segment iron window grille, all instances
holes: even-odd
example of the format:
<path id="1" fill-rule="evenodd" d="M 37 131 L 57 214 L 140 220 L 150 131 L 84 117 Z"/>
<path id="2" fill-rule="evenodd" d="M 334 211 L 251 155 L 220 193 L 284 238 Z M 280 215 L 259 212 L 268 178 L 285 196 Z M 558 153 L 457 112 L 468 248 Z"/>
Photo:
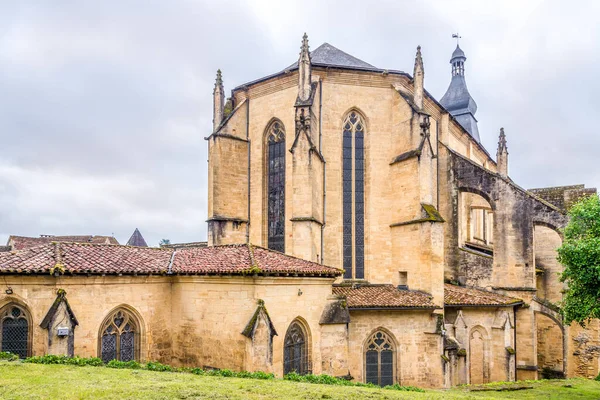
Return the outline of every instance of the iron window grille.
<path id="1" fill-rule="evenodd" d="M 1 331 L 1 351 L 5 352 L 9 352 L 17 355 L 21 358 L 27 358 L 30 354 L 30 318 L 27 312 L 22 308 L 13 304 L 9 304 L 0 311 Z"/>
<path id="2" fill-rule="evenodd" d="M 302 375 L 311 373 L 311 368 L 309 358 L 307 336 L 305 331 L 299 322 L 293 322 L 290 326 L 286 334 L 284 341 L 284 375 L 293 372 Z"/>
<path id="3" fill-rule="evenodd" d="M 102 327 L 101 331 L 100 346 L 100 352 L 103 362 L 108 362 L 112 360 L 127 361 L 139 360 L 139 326 L 135 317 L 130 312 L 120 309 L 111 314 Z"/>

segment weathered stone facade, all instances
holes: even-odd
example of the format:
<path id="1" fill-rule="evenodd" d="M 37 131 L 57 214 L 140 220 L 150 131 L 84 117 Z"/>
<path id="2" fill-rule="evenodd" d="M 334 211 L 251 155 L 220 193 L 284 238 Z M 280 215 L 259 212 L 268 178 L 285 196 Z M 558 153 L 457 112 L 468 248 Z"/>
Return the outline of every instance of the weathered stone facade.
<path id="1" fill-rule="evenodd" d="M 310 260 L 309 270 L 320 263 L 339 269 L 335 274 L 270 273 L 253 260 L 251 245 L 249 267 L 231 274 L 230 268 L 240 261 L 231 254 L 227 262 L 201 275 L 171 269 L 195 261 L 191 255 L 177 259 L 160 254 L 169 266 L 154 275 L 24 276 L 7 265 L 1 267 L 14 293 L 3 297 L 0 306 L 18 304 L 30 312 L 32 354 L 73 352 L 81 356 L 100 355 L 105 318 L 120 306 L 138 323 L 139 359 L 181 365 L 271 371 L 279 376 L 291 370 L 345 376 L 359 381 L 433 387 L 539 378 L 543 368 L 573 376 L 592 376 L 598 372 L 599 336 L 596 322 L 587 329 L 563 326 L 556 305 L 563 297 L 555 251 L 561 242 L 560 230 L 568 222 L 564 209 L 574 198 L 594 191 L 577 186 L 551 198 L 539 190 L 528 192 L 509 179 L 507 139 L 502 129 L 496 162 L 464 126 L 424 90 L 424 63 L 419 47 L 413 73 L 379 69 L 325 44 L 311 53 L 305 36 L 298 63 L 270 76 L 235 88 L 226 103 L 220 70 L 214 90 L 214 130 L 209 137 L 208 252 L 222 252 L 231 244 L 253 243 L 266 248 L 277 239 L 290 260 Z M 71 319 L 72 345 L 57 345 L 51 330 L 37 326 L 57 298 L 57 289 L 64 289 L 69 303 L 60 303 L 55 315 L 68 316 L 67 304 L 77 319 Z M 278 128 L 276 142 L 269 136 L 275 123 Z M 274 143 L 285 146 L 284 154 L 275 149 Z M 458 69 L 464 82 L 464 67 Z"/>

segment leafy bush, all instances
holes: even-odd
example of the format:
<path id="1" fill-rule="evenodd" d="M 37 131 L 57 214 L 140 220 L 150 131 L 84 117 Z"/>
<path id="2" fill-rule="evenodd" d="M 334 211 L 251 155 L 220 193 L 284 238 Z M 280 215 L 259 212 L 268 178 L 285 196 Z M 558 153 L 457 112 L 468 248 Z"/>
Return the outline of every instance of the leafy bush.
<path id="1" fill-rule="evenodd" d="M 102 366 L 103 364 L 102 359 L 95 357 L 86 358 L 78 357 L 73 357 L 53 355 L 46 355 L 42 356 L 36 356 L 30 357 L 25 359 L 24 362 L 30 363 L 45 364 L 61 364 L 66 365 L 89 366 Z"/>
<path id="2" fill-rule="evenodd" d="M 393 384 L 395 385 L 389 385 L 384 387 L 384 389 L 393 390 L 403 391 L 420 392 L 425 392 L 425 390 L 417 387 L 411 386 L 402 386 L 398 384 Z"/>
<path id="3" fill-rule="evenodd" d="M 318 384 L 348 386 L 362 387 L 375 388 L 380 387 L 371 383 L 364 383 L 351 381 L 347 379 L 339 378 L 324 374 L 318 375 L 309 374 L 303 375 L 297 374 L 295 371 L 284 376 L 284 379 L 297 382 L 304 382 Z M 383 387 L 383 389 L 405 391 L 425 392 L 424 390 L 413 386 L 401 386 L 396 384 Z"/>
<path id="4" fill-rule="evenodd" d="M 14 361 L 19 359 L 19 355 L 15 354 L 8 352 L 0 352 L 0 360 Z"/>
<path id="5" fill-rule="evenodd" d="M 159 363 L 160 362 L 147 362 L 144 368 L 150 371 L 167 372 L 172 372 L 175 370 L 171 366 Z"/>
<path id="6" fill-rule="evenodd" d="M 127 361 L 127 362 L 115 360 L 111 360 L 105 365 L 110 368 L 125 369 L 138 369 L 143 368 L 141 364 L 135 361 Z"/>

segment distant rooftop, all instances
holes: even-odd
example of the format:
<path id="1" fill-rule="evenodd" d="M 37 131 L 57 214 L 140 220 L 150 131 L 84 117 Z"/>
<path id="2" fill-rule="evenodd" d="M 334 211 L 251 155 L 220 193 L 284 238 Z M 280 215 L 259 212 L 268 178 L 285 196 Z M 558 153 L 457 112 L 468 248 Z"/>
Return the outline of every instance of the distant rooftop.
<path id="1" fill-rule="evenodd" d="M 148 246 L 140 231 L 136 228 L 129 240 L 128 239 L 127 245 L 129 246 L 144 247 L 148 247 Z"/>
<path id="2" fill-rule="evenodd" d="M 6 246 L 0 246 L 0 251 L 20 250 L 42 245 L 47 243 L 58 242 L 90 243 L 97 244 L 114 244 L 118 245 L 120 243 L 113 236 L 91 235 L 40 235 L 40 237 L 32 237 L 12 235 L 9 238 Z"/>

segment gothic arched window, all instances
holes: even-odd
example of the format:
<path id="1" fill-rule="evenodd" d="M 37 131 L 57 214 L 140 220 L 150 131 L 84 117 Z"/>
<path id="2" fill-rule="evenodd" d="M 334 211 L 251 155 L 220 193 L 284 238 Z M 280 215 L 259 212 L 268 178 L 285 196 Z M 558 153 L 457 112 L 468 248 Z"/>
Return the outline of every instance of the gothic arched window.
<path id="1" fill-rule="evenodd" d="M 295 372 L 302 375 L 309 373 L 310 371 L 308 347 L 308 341 L 306 331 L 302 325 L 298 321 L 294 321 L 289 327 L 284 340 L 284 374 Z"/>
<path id="2" fill-rule="evenodd" d="M 351 111 L 346 118 L 343 125 L 343 265 L 345 279 L 364 279 L 364 274 L 364 190 L 364 141 L 365 125 L 362 117 L 355 111 Z"/>
<path id="3" fill-rule="evenodd" d="M 0 331 L 1 339 L 1 352 L 9 352 L 17 355 L 21 358 L 27 358 L 30 354 L 30 319 L 29 315 L 24 308 L 14 304 L 9 304 L 0 309 L 0 321 L 1 327 Z"/>
<path id="4" fill-rule="evenodd" d="M 267 143 L 268 147 L 267 162 L 267 187 L 268 209 L 268 248 L 276 251 L 285 252 L 285 155 L 286 151 L 285 140 L 285 131 L 282 123 L 278 121 L 274 121 L 269 127 L 267 131 Z"/>
<path id="5" fill-rule="evenodd" d="M 365 378 L 366 383 L 371 383 L 382 386 L 393 385 L 395 382 L 395 366 L 394 357 L 395 351 L 392 339 L 390 338 L 388 334 L 382 331 L 377 331 L 370 338 L 366 345 L 364 358 L 365 362 Z"/>
<path id="6" fill-rule="evenodd" d="M 106 363 L 113 359 L 121 361 L 126 361 L 139 360 L 139 324 L 133 314 L 125 309 L 120 308 L 111 313 L 102 326 L 100 332 L 100 352 L 102 360 Z"/>

